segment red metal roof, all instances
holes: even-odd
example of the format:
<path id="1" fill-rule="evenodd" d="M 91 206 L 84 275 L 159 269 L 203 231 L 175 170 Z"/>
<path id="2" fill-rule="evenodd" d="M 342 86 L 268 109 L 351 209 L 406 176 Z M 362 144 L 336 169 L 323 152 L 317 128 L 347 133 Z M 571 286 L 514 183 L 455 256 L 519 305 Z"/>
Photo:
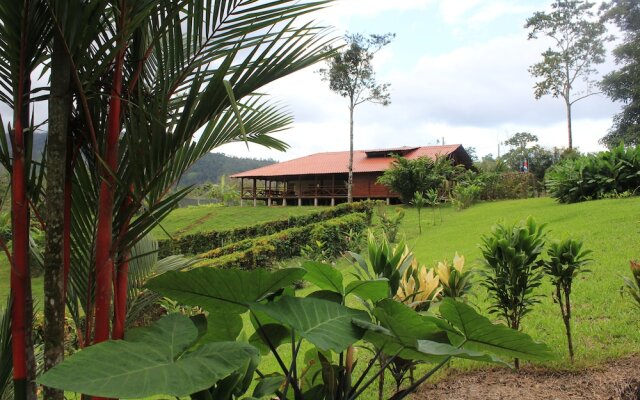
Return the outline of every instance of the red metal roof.
<path id="1" fill-rule="evenodd" d="M 300 175 L 319 174 L 348 173 L 349 150 L 340 152 L 334 152 L 318 153 L 303 157 L 231 175 L 232 178 L 255 178 Z M 388 149 L 381 149 L 379 150 L 354 150 L 353 173 L 380 172 L 387 170 L 395 159 L 391 157 L 367 157 L 367 153 L 379 153 Z M 440 146 L 406 147 L 389 149 L 389 154 L 398 149 L 409 150 L 404 156 L 409 159 L 415 159 L 421 157 L 429 157 L 433 159 L 439 155 L 450 155 L 462 146 L 458 144 Z"/>

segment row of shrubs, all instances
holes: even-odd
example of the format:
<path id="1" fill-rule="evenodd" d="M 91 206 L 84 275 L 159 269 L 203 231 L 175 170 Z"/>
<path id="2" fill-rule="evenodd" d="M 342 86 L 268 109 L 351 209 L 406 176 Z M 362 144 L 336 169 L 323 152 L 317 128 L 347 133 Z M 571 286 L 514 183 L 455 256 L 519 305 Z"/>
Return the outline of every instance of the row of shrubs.
<path id="1" fill-rule="evenodd" d="M 286 218 L 234 229 L 194 233 L 171 239 L 159 240 L 159 256 L 164 257 L 177 254 L 197 254 L 229 245 L 239 245 L 238 249 L 231 252 L 239 250 L 245 245 L 244 241 L 249 239 L 273 234 L 294 227 L 301 227 L 352 213 L 362 212 L 367 214 L 370 220 L 376 201 L 365 201 L 361 202 L 346 203 L 314 213 L 300 216 L 291 216 Z"/>
<path id="2" fill-rule="evenodd" d="M 204 267 L 252 269 L 258 267 L 268 267 L 279 261 L 300 255 L 301 249 L 310 243 L 322 243 L 328 256 L 335 257 L 347 250 L 352 250 L 352 235 L 364 231 L 371 223 L 371 212 L 358 212 L 320 222 L 286 229 L 273 234 L 246 240 L 216 249 L 199 255 L 202 261 L 198 262 L 194 267 Z"/>
<path id="3" fill-rule="evenodd" d="M 459 209 L 465 209 L 480 200 L 493 200 L 516 199 L 526 198 L 538 196 L 542 190 L 542 187 L 533 174 L 526 172 L 485 172 L 477 173 L 469 171 L 459 179 L 451 193 L 451 200 L 455 207 Z"/>
<path id="4" fill-rule="evenodd" d="M 640 147 L 633 147 L 625 148 L 621 146 L 608 151 L 596 154 L 582 156 L 575 159 L 567 159 L 553 166 L 547 173 L 546 178 L 547 188 L 551 196 L 555 198 L 562 203 L 572 203 L 589 200 L 616 197 L 625 197 L 637 194 L 640 189 Z"/>

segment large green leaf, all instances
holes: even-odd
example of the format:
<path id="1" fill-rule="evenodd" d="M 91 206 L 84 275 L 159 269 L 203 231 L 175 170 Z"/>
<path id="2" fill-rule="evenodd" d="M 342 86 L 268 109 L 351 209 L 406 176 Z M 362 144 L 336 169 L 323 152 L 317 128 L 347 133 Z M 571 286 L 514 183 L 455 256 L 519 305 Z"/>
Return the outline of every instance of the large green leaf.
<path id="1" fill-rule="evenodd" d="M 378 348 L 383 348 L 386 354 L 398 354 L 401 358 L 431 361 L 437 361 L 432 355 L 423 352 L 418 349 L 418 341 L 423 340 L 443 342 L 448 342 L 446 335 L 443 330 L 438 327 L 430 317 L 423 316 L 403 304 L 390 299 L 379 301 L 374 311 L 374 315 L 381 325 L 369 324 L 364 324 L 358 321 L 353 321 L 360 326 L 367 329 L 364 338 Z"/>
<path id="2" fill-rule="evenodd" d="M 235 341 L 242 330 L 243 326 L 242 318 L 239 314 L 233 313 L 226 313 L 221 312 L 217 313 L 209 313 L 207 320 L 207 333 L 200 339 L 200 343 L 227 341 Z"/>
<path id="3" fill-rule="evenodd" d="M 125 340 L 104 342 L 87 348 L 75 354 L 40 377 L 37 383 L 51 387 L 96 396 L 116 398 L 136 398 L 157 395 L 184 396 L 206 389 L 237 370 L 244 367 L 251 358 L 257 356 L 257 350 L 246 343 L 234 342 L 208 343 L 191 352 L 186 351 L 196 341 L 198 334 L 197 328 L 187 317 L 179 314 L 173 314 L 161 319 L 151 327 L 132 330 Z"/>
<path id="4" fill-rule="evenodd" d="M 308 272 L 305 276 L 305 280 L 319 287 L 320 289 L 333 291 L 342 295 L 344 294 L 343 278 L 341 273 L 331 265 L 319 262 L 307 261 L 302 264 L 302 267 Z"/>
<path id="5" fill-rule="evenodd" d="M 389 281 L 385 278 L 379 278 L 381 279 L 367 280 L 357 280 L 348 284 L 345 291 L 345 296 L 349 294 L 354 294 L 365 300 L 369 300 L 373 302 L 376 302 L 385 298 L 388 297 L 389 289 Z"/>
<path id="6" fill-rule="evenodd" d="M 489 352 L 501 356 L 532 360 L 547 360 L 553 358 L 551 350 L 544 344 L 534 342 L 527 334 L 514 330 L 500 324 L 494 324 L 487 318 L 477 313 L 474 309 L 467 305 L 450 299 L 445 299 L 440 306 L 440 315 L 454 327 L 446 329 L 452 344 L 456 346 L 462 345 L 466 348 L 484 352 Z M 442 327 L 447 328 L 443 323 Z"/>
<path id="7" fill-rule="evenodd" d="M 302 278 L 305 273 L 305 269 L 295 268 L 290 268 L 273 271 L 261 269 L 246 271 L 233 269 L 225 270 L 209 268 L 198 268 L 185 272 L 177 272 L 171 271 L 161 275 L 149 281 L 146 286 L 162 295 L 173 299 L 183 304 L 202 307 L 208 311 L 216 313 L 220 311 L 242 313 L 247 310 L 247 303 L 256 302 Z"/>
<path id="8" fill-rule="evenodd" d="M 284 324 L 294 329 L 296 334 L 303 337 L 322 350 L 331 350 L 337 352 L 341 352 L 361 338 L 364 331 L 350 322 L 355 319 L 370 321 L 368 314 L 363 311 L 349 308 L 331 301 L 314 298 L 299 298 L 284 296 L 279 301 L 263 304 L 256 303 L 251 305 L 251 309 L 262 312 Z"/>

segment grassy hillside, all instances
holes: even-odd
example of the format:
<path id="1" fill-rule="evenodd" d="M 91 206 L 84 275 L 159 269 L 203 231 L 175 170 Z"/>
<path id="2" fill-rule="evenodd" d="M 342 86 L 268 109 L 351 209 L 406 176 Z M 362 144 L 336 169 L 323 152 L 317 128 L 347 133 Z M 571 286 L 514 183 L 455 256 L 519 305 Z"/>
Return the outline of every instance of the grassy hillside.
<path id="1" fill-rule="evenodd" d="M 628 260 L 640 257 L 640 198 L 605 200 L 566 205 L 557 204 L 552 199 L 541 198 L 535 199 L 484 203 L 460 212 L 449 209 L 442 210 L 442 223 L 437 213 L 435 226 L 430 209 L 422 212 L 423 233 L 419 236 L 416 210 L 408 208 L 403 227 L 407 242 L 420 262 L 430 266 L 437 260 L 452 259 L 456 251 L 465 256 L 468 266 L 479 267 L 481 254 L 479 247 L 482 235 L 489 233 L 493 224 L 499 221 L 511 223 L 533 216 L 539 223 L 547 223 L 550 238 L 560 239 L 570 237 L 583 240 L 585 248 L 593 250 L 594 263 L 588 267 L 592 272 L 581 276 L 574 283 L 572 298 L 574 310 L 574 342 L 577 365 L 590 364 L 620 355 L 640 352 L 640 319 L 628 296 L 621 296 L 622 275 L 630 276 Z M 551 345 L 559 354 L 560 359 L 552 365 L 564 366 L 567 355 L 564 331 L 559 308 L 550 298 L 552 288 L 548 281 L 536 293 L 543 296 L 542 301 L 523 321 L 523 330 L 534 337 Z M 486 310 L 488 303 L 485 291 L 476 285 L 475 289 L 477 297 L 471 300 L 482 310 Z"/>
<path id="2" fill-rule="evenodd" d="M 179 208 L 175 210 L 162 222 L 161 226 L 154 228 L 153 233 L 158 240 L 167 237 L 166 232 L 173 236 L 203 231 L 222 230 L 248 226 L 290 216 L 307 214 L 319 211 L 322 207 L 268 207 L 264 206 L 254 207 L 249 206 L 241 207 L 231 207 L 215 205 Z"/>

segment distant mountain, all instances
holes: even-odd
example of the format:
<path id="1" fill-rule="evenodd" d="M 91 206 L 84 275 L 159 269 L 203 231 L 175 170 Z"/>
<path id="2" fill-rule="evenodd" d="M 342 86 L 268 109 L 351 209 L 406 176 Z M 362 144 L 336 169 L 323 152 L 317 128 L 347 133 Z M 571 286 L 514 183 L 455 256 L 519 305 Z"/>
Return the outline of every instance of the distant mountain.
<path id="1" fill-rule="evenodd" d="M 196 185 L 207 182 L 217 183 L 222 175 L 228 176 L 237 173 L 276 163 L 274 159 L 260 159 L 233 157 L 225 155 L 221 153 L 209 153 L 196 162 L 183 176 L 177 185 L 182 187 L 190 185 Z"/>
<path id="2" fill-rule="evenodd" d="M 227 176 L 236 173 L 276 163 L 274 159 L 264 159 L 244 158 L 228 156 L 221 153 L 208 153 L 191 167 L 183 176 L 178 185 L 182 187 L 192 185 L 196 185 L 207 182 L 217 183 L 222 175 Z M 33 159 L 40 159 L 41 155 L 44 150 L 47 134 L 45 133 L 36 133 L 33 137 Z"/>

